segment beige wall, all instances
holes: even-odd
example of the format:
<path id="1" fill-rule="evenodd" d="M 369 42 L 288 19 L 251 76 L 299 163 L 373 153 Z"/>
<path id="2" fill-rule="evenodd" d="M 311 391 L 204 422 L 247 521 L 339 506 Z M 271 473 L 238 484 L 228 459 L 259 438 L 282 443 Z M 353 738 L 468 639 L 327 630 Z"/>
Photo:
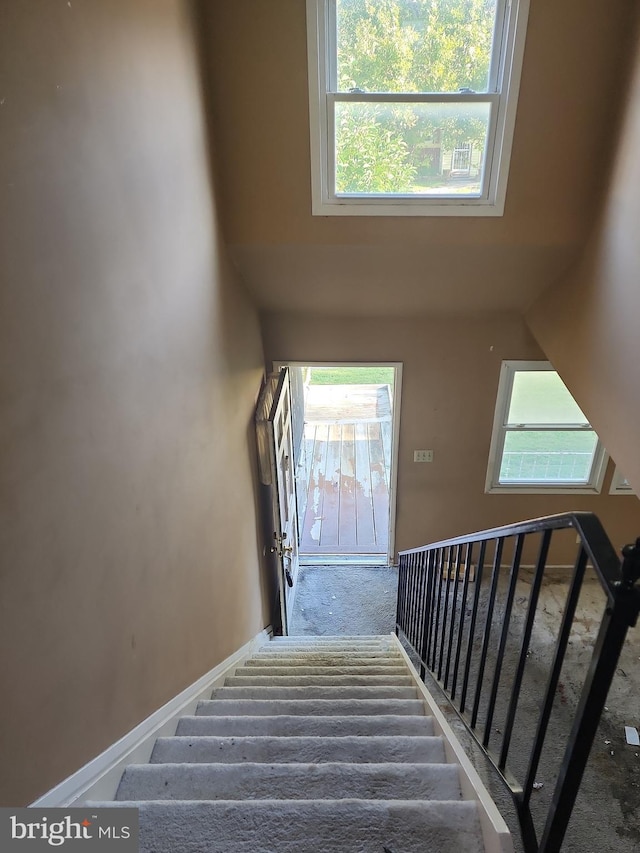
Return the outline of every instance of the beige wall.
<path id="1" fill-rule="evenodd" d="M 612 136 L 611 123 L 618 110 L 629 26 L 636 0 L 537 0 L 531 3 L 505 213 L 503 217 L 406 217 L 312 216 L 305 3 L 301 0 L 247 0 L 223 2 L 204 1 L 211 81 L 211 104 L 224 171 L 221 176 L 224 228 L 235 262 L 262 310 L 382 316 L 451 311 L 524 310 L 547 285 L 563 276 L 578 258 L 601 203 Z M 387 285 L 393 280 L 393 298 Z"/>
<path id="2" fill-rule="evenodd" d="M 289 315 L 265 315 L 262 320 L 267 360 L 336 361 L 399 361 L 404 364 L 400 426 L 396 547 L 401 550 L 437 540 L 529 518 L 572 510 L 593 511 L 600 516 L 614 544 L 619 547 L 640 533 L 640 503 L 635 497 L 607 495 L 611 474 L 609 470 L 601 495 L 484 495 L 484 488 L 500 367 L 503 359 L 545 359 L 519 316 L 506 314 L 462 318 L 428 317 L 409 320 L 347 320 Z M 414 464 L 413 449 L 433 448 L 433 464 Z M 564 546 L 552 555 L 557 563 L 571 562 L 572 554 Z M 575 542 L 570 536 L 565 544 L 571 547 Z"/>
<path id="3" fill-rule="evenodd" d="M 636 59 L 615 168 L 602 220 L 580 265 L 561 286 L 550 288 L 533 306 L 526 317 L 529 325 L 589 418 L 606 442 L 611 453 L 636 489 L 640 489 L 640 336 L 637 330 L 640 313 L 640 158 L 640 38 L 637 42 Z"/>
<path id="4" fill-rule="evenodd" d="M 189 4 L 178 0 L 106 0 L 68 3 L 61 0 L 5 0 L 0 11 L 0 220 L 0 587 L 1 700 L 0 705 L 0 803 L 22 804 L 34 799 L 96 754 L 262 629 L 266 620 L 256 548 L 251 419 L 263 368 L 258 318 L 225 261 L 213 208 L 199 77 Z"/>

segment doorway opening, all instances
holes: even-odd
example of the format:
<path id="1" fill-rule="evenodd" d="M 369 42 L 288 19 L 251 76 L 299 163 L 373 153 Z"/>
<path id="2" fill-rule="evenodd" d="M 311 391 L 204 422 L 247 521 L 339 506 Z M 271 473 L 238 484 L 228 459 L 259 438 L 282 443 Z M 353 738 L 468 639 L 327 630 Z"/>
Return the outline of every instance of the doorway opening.
<path id="1" fill-rule="evenodd" d="M 356 563 L 367 565 L 390 565 L 394 560 L 394 542 L 398 420 L 401 377 L 401 365 L 397 363 L 336 364 L 320 363 L 288 363 L 291 385 L 293 448 L 296 482 L 298 525 L 298 547 L 301 563 L 310 565 Z"/>

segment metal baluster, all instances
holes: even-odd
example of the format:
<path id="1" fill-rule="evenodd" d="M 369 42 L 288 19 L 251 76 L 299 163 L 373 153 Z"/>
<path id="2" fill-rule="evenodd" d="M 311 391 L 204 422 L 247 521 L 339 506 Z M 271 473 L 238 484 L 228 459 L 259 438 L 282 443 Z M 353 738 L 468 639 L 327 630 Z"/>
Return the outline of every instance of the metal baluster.
<path id="1" fill-rule="evenodd" d="M 460 705 L 460 712 L 464 713 L 466 702 L 470 672 L 470 667 L 473 650 L 474 638 L 480 593 L 482 581 L 486 548 L 486 541 L 482 541 L 479 554 L 478 565 L 476 576 L 476 588 L 474 594 L 474 598 L 470 625 L 462 689 Z"/>
<path id="2" fill-rule="evenodd" d="M 506 717 L 505 728 L 498 766 L 501 770 L 505 768 L 512 735 L 520 692 L 537 606 L 552 535 L 552 530 L 545 530 L 542 537 L 529 599 L 528 608 L 522 639 L 518 664 L 516 670 Z"/>
<path id="3" fill-rule="evenodd" d="M 427 559 L 427 578 L 428 582 L 427 593 L 427 611 L 428 615 L 427 640 L 424 652 L 422 659 L 423 665 L 421 674 L 424 680 L 425 671 L 428 666 L 428 661 L 433 643 L 435 634 L 434 627 L 434 607 L 435 595 L 436 567 L 437 555 L 435 549 L 429 549 Z"/>
<path id="4" fill-rule="evenodd" d="M 424 681 L 426 673 L 425 661 L 427 650 L 428 637 L 430 622 L 430 603 L 429 599 L 430 591 L 429 552 L 424 550 L 421 554 L 421 561 L 424 581 L 423 586 L 422 611 L 423 611 L 422 632 L 420 644 L 417 648 L 420 659 L 420 677 Z"/>
<path id="5" fill-rule="evenodd" d="M 443 572 L 445 595 L 443 609 L 442 628 L 440 642 L 440 647 L 437 676 L 438 680 L 442 680 L 442 673 L 443 661 L 447 629 L 447 624 L 449 617 L 449 603 L 451 586 L 450 577 L 453 548 L 450 546 L 447 550 L 447 555 L 443 567 Z"/>
<path id="6" fill-rule="evenodd" d="M 398 589 L 396 605 L 396 619 L 395 632 L 397 637 L 402 629 L 403 611 L 403 599 L 404 577 L 404 568 L 405 556 L 401 554 L 399 557 L 398 568 Z"/>
<path id="7" fill-rule="evenodd" d="M 477 721 L 482 690 L 482 684 L 485 669 L 491 631 L 491 624 L 495 602 L 500 571 L 500 566 L 504 542 L 504 538 L 499 538 L 496 543 L 494 557 L 491 586 L 487 610 L 479 668 L 473 707 L 470 724 L 471 728 L 475 728 Z"/>
<path id="8" fill-rule="evenodd" d="M 463 590 L 460 615 L 459 630 L 457 641 L 451 690 L 451 698 L 453 702 L 455 697 L 464 630 L 466 607 L 471 570 L 472 560 L 473 544 L 468 542 L 465 560 L 465 576 L 463 586 Z"/>
<path id="9" fill-rule="evenodd" d="M 517 538 L 512 561 L 507 599 L 505 605 L 505 612 L 498 650 L 488 708 L 483 744 L 487 748 L 489 743 L 491 728 L 493 720 L 502 667 L 507 641 L 516 587 L 525 537 L 524 534 L 520 534 Z"/>
<path id="10" fill-rule="evenodd" d="M 418 599 L 418 638 L 416 642 L 415 648 L 421 650 L 424 642 L 425 628 L 427 621 L 427 568 L 426 570 L 427 555 L 425 551 L 421 551 L 419 557 L 418 564 L 420 567 L 420 587 Z"/>
<path id="11" fill-rule="evenodd" d="M 538 724 L 521 798 L 521 807 L 528 809 L 534 781 L 536 776 L 551 713 L 568 641 L 587 563 L 587 555 L 582 545 L 578 552 L 570 588 L 563 615 L 560 632 L 556 645 L 553 664 L 547 686 L 543 708 Z"/>
<path id="12" fill-rule="evenodd" d="M 435 672 L 436 668 L 437 646 L 439 633 L 443 580 L 442 566 L 443 560 L 443 548 L 437 548 L 435 554 L 435 566 L 431 566 L 434 574 L 434 585 L 437 578 L 438 587 L 434 631 L 432 639 L 432 657 L 430 665 L 431 672 Z"/>
<path id="13" fill-rule="evenodd" d="M 458 594 L 462 556 L 462 545 L 457 545 L 456 550 L 455 573 L 453 589 L 452 610 L 448 644 L 444 683 L 445 690 L 448 684 L 450 671 L 451 659 L 453 648 L 453 639 L 454 635 L 456 610 L 458 598 Z"/>

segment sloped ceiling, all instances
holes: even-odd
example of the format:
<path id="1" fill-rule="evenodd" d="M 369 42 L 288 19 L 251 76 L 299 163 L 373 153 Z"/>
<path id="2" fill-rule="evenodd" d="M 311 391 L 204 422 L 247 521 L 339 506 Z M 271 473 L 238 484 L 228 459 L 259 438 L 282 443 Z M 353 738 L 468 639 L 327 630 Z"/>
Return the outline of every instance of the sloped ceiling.
<path id="1" fill-rule="evenodd" d="M 224 228 L 232 259 L 258 305 L 264 310 L 376 316 L 499 310 L 524 311 L 540 292 L 563 277 L 579 257 L 600 206 L 615 145 L 617 118 L 624 86 L 635 5 L 634 0 L 532 0 L 505 214 L 500 218 L 418 217 L 312 217 L 311 212 L 305 0 L 241 0 L 233 2 L 206 2 L 202 3 L 203 43 Z"/>

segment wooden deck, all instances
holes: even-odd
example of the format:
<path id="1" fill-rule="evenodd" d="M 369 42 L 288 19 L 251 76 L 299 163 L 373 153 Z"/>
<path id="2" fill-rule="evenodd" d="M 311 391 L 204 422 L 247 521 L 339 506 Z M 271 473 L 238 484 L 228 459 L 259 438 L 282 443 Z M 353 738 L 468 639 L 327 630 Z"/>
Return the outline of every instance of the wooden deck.
<path id="1" fill-rule="evenodd" d="M 387 386 L 342 386 L 344 392 L 333 386 L 333 394 L 330 399 L 326 388 L 320 388 L 320 394 L 311 395 L 305 410 L 304 447 L 304 474 L 298 485 L 303 491 L 300 533 L 302 555 L 387 554 L 389 539 L 389 481 L 392 427 L 390 401 Z"/>

